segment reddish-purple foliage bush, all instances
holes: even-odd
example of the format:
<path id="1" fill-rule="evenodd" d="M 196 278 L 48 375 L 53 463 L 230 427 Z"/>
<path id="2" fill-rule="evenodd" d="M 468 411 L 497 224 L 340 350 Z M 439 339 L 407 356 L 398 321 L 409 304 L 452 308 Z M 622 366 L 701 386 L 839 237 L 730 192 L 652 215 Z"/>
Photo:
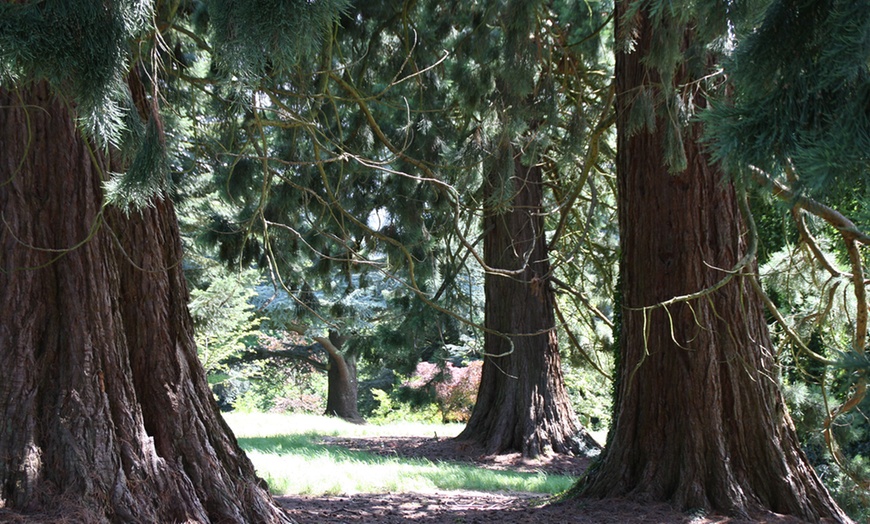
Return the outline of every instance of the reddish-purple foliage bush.
<path id="1" fill-rule="evenodd" d="M 324 400 L 321 395 L 309 394 L 301 394 L 300 396 L 277 398 L 274 405 L 269 412 L 278 413 L 283 413 L 287 412 L 292 413 L 319 414 L 324 411 Z"/>
<path id="2" fill-rule="evenodd" d="M 426 362 L 419 363 L 414 373 L 403 385 L 412 389 L 428 389 L 434 397 L 435 401 L 439 408 L 444 422 L 467 422 L 475 403 L 482 370 L 482 361 L 473 361 L 468 366 L 458 367 L 449 362 L 442 367 L 437 364 Z"/>

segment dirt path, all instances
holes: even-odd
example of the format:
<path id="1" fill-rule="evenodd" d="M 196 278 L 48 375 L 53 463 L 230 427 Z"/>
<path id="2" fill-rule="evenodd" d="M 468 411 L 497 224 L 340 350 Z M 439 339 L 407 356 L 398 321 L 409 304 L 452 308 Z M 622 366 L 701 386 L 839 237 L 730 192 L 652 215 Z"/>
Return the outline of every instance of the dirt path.
<path id="1" fill-rule="evenodd" d="M 659 523 L 692 521 L 665 505 L 642 506 L 626 502 L 615 503 L 580 504 L 572 503 L 540 507 L 534 507 L 540 500 L 539 495 L 442 491 L 427 493 L 373 494 L 325 497 L 280 497 L 279 501 L 299 524 L 344 523 L 370 523 L 393 524 L 412 522 L 423 524 L 522 523 Z M 721 521 L 698 520 L 697 522 L 725 522 Z"/>
<path id="2" fill-rule="evenodd" d="M 412 522 L 422 524 L 523 524 L 527 523 L 582 524 L 658 524 L 681 523 L 704 524 L 800 524 L 798 519 L 770 514 L 756 517 L 750 521 L 712 515 L 686 515 L 665 504 L 643 504 L 626 500 L 574 500 L 559 504 L 548 504 L 540 494 L 520 493 L 490 493 L 467 491 L 435 491 L 423 493 L 395 493 L 313 497 L 305 496 L 287 496 L 276 498 L 298 524 L 364 523 L 395 524 Z M 518 454 L 487 456 L 478 448 L 446 438 L 394 437 L 359 438 L 338 438 L 326 437 L 324 443 L 386 456 L 426 458 L 436 460 L 472 463 L 480 467 L 526 471 L 544 471 L 550 474 L 580 475 L 589 464 L 589 459 L 573 457 L 551 457 L 533 460 L 524 459 Z"/>

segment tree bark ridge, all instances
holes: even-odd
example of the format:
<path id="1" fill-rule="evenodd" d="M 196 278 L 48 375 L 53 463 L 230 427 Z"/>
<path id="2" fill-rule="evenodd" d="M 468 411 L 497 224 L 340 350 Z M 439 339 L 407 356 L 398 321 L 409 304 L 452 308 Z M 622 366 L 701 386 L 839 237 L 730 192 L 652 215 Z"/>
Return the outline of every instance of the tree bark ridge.
<path id="1" fill-rule="evenodd" d="M 690 124 L 683 134 L 688 169 L 672 174 L 666 166 L 663 141 L 670 123 L 659 115 L 655 129 L 629 134 L 631 105 L 640 89 L 654 89 L 660 78 L 655 70 L 647 68 L 643 58 L 654 43 L 652 23 L 643 15 L 638 20 L 635 49 L 617 54 L 618 203 L 621 241 L 622 317 L 616 405 L 609 443 L 598 466 L 585 480 L 584 491 L 586 495 L 670 502 L 683 509 L 711 509 L 745 517 L 756 511 L 787 513 L 813 522 L 825 517 L 844 522 L 850 521 L 833 501 L 802 452 L 779 389 L 778 372 L 761 303 L 747 279 L 739 276 L 720 288 L 696 300 L 656 307 L 669 299 L 706 289 L 720 281 L 747 251 L 746 230 L 738 208 L 736 192 L 702 150 L 700 123 Z M 677 73 L 679 85 L 693 86 L 693 103 L 703 108 L 704 95 L 682 67 Z"/>
<path id="2" fill-rule="evenodd" d="M 551 272 L 544 233 L 542 175 L 540 166 L 527 167 L 517 158 L 509 157 L 513 174 L 507 184 L 512 196 L 506 212 L 490 209 L 484 217 L 484 254 L 488 267 L 496 269 L 485 274 L 485 325 L 490 331 L 485 334 L 484 348 L 486 352 L 477 401 L 468 424 L 458 438 L 478 442 L 491 454 L 517 450 L 530 457 L 551 453 L 594 454 L 601 448 L 578 421 L 568 398 L 563 379 L 556 330 Z M 486 185 L 487 199 L 492 198 L 503 174 L 493 171 Z"/>
<path id="3" fill-rule="evenodd" d="M 217 409 L 196 356 L 187 308 L 187 289 L 181 269 L 181 246 L 174 212 L 170 200 L 153 200 L 152 206 L 126 214 L 103 205 L 102 185 L 112 166 L 107 157 L 83 140 L 64 104 L 43 82 L 12 92 L 0 90 L 0 210 L 2 214 L 0 271 L 0 365 L 5 379 L 0 381 L 0 508 L 31 516 L 78 515 L 83 522 L 289 522 L 282 510 L 274 504 Z"/>

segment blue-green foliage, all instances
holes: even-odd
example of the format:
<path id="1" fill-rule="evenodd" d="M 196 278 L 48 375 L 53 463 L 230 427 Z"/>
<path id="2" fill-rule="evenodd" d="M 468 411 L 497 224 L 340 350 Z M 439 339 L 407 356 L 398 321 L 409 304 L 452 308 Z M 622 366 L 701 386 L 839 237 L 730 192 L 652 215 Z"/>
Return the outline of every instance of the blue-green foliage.
<path id="1" fill-rule="evenodd" d="M 870 517 L 870 495 L 863 489 L 839 466 L 835 463 L 827 449 L 823 436 L 819 429 L 823 425 L 826 414 L 826 402 L 820 385 L 797 381 L 783 385 L 783 391 L 802 446 L 817 473 L 838 503 L 857 522 L 867 522 Z M 834 428 L 835 437 L 840 444 L 846 458 L 846 467 L 860 478 L 870 478 L 870 423 L 864 415 L 870 410 L 870 398 L 865 398 L 857 411 L 837 423 Z"/>
<path id="2" fill-rule="evenodd" d="M 859 522 L 869 517 L 867 503 L 870 498 L 845 471 L 855 472 L 859 477 L 870 478 L 868 437 L 870 433 L 870 422 L 865 415 L 870 407 L 870 398 L 865 398 L 857 409 L 837 419 L 833 426 L 833 434 L 846 459 L 845 469 L 836 464 L 829 451 L 822 432 L 828 412 L 847 398 L 856 380 L 870 369 L 866 355 L 854 351 L 850 348 L 852 323 L 856 307 L 850 294 L 841 292 L 849 280 L 830 278 L 807 257 L 796 256 L 788 246 L 773 254 L 760 269 L 768 293 L 793 330 L 799 334 L 813 352 L 835 362 L 830 366 L 813 358 L 794 344 L 774 327 L 773 334 L 777 347 L 783 348 L 780 358 L 784 396 L 803 448 L 819 475 L 843 509 Z M 822 237 L 819 243 L 823 248 L 829 244 Z"/>

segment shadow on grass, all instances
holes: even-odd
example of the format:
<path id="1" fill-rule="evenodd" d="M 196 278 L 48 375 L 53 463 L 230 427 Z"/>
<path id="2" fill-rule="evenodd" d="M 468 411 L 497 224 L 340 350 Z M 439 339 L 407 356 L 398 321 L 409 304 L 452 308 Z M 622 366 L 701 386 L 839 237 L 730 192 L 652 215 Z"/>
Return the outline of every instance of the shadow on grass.
<path id="1" fill-rule="evenodd" d="M 566 490 L 574 483 L 574 477 L 487 469 L 454 462 L 434 462 L 427 459 L 380 456 L 369 452 L 349 450 L 340 446 L 323 444 L 317 434 L 309 433 L 271 437 L 243 437 L 238 439 L 242 448 L 251 455 L 255 465 L 276 493 L 319 493 L 409 491 L 431 489 L 447 490 L 518 491 L 551 494 Z M 328 480 L 321 482 L 315 479 L 324 475 L 325 471 L 329 471 Z M 308 477 L 304 481 L 289 475 Z"/>

